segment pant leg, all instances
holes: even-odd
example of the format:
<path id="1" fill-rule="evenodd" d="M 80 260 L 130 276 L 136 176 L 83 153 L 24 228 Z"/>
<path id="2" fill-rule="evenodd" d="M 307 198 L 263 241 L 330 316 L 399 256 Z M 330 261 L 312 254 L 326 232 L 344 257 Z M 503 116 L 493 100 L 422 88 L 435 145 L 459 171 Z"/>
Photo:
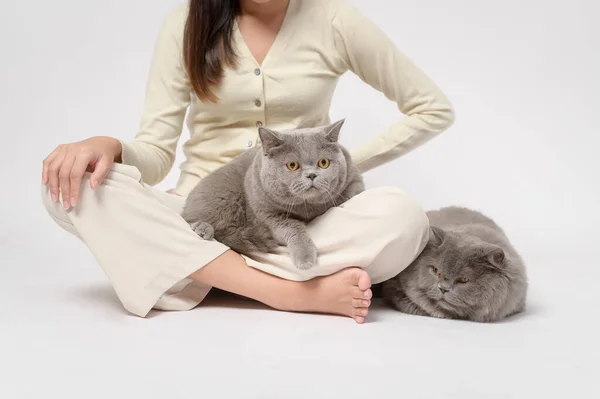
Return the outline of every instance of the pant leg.
<path id="1" fill-rule="evenodd" d="M 299 270 L 293 266 L 287 248 L 281 247 L 273 254 L 255 254 L 245 257 L 249 265 L 265 272 L 290 280 L 303 281 L 319 276 L 329 275 L 351 266 L 358 266 L 367 271 L 374 283 L 383 282 L 395 276 L 407 267 L 423 250 L 429 238 L 429 223 L 425 212 L 419 204 L 402 190 L 392 187 L 381 187 L 364 191 L 340 206 L 332 209 L 309 224 L 307 229 L 318 250 L 318 264 L 308 270 Z"/>
<path id="2" fill-rule="evenodd" d="M 81 198 L 76 208 L 67 211 L 58 203 L 52 203 L 48 187 L 41 188 L 44 205 L 52 217 L 61 227 L 79 237 L 89 248 L 109 278 L 118 297 L 129 312 L 144 317 L 153 308 L 168 310 L 189 310 L 202 301 L 211 288 L 186 277 L 225 252 L 229 248 L 217 242 L 203 240 L 194 233 L 180 215 L 186 198 L 158 191 L 141 182 L 141 175 L 138 169 L 132 166 L 115 164 L 102 185 L 95 190 L 89 188 L 88 173 L 82 185 Z"/>

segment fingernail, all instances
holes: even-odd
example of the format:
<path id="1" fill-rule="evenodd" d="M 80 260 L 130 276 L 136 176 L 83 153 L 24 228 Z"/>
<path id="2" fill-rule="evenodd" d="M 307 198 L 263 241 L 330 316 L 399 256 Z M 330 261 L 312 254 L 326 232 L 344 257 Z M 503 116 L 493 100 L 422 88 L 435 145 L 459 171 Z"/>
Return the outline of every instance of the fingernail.
<path id="1" fill-rule="evenodd" d="M 73 207 L 75 207 L 77 203 L 76 199 L 75 197 L 71 197 L 71 198 L 70 202 Z"/>
<path id="2" fill-rule="evenodd" d="M 364 300 L 363 303 L 363 305 L 368 305 L 368 301 Z"/>
<path id="3" fill-rule="evenodd" d="M 69 202 L 65 199 L 64 201 L 63 199 L 63 206 L 67 211 L 70 207 L 70 206 Z"/>
<path id="4" fill-rule="evenodd" d="M 97 185 L 97 181 L 96 180 L 92 180 L 91 183 L 92 190 L 93 189 L 95 189 Z"/>
<path id="5" fill-rule="evenodd" d="M 55 194 L 51 194 L 51 197 L 53 202 L 57 202 L 58 198 L 59 197 Z"/>

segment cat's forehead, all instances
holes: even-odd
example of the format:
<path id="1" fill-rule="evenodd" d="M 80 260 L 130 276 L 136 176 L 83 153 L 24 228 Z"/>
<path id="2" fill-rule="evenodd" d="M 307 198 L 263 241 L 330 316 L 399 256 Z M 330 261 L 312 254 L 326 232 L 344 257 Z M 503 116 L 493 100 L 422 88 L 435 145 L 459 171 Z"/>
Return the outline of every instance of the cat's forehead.
<path id="1" fill-rule="evenodd" d="M 294 131 L 281 132 L 280 136 L 284 143 L 299 147 L 300 148 L 306 147 L 308 148 L 329 143 L 325 136 L 319 132 L 303 131 L 294 130 Z"/>
<path id="2" fill-rule="evenodd" d="M 449 246 L 445 247 L 441 246 L 437 251 L 438 257 L 440 261 L 440 264 L 446 268 L 460 268 L 464 266 L 466 259 L 464 255 L 458 248 L 454 246 Z"/>
<path id="3" fill-rule="evenodd" d="M 280 155 L 284 156 L 292 154 L 304 158 L 313 158 L 331 154 L 338 151 L 339 147 L 336 143 L 332 143 L 320 133 L 304 133 L 295 132 L 291 133 L 281 133 L 280 136 L 284 143 Z"/>
<path id="4" fill-rule="evenodd" d="M 297 128 L 280 130 L 279 132 L 282 134 L 289 135 L 325 135 L 327 132 L 327 126 L 318 126 L 320 127 Z"/>
<path id="5" fill-rule="evenodd" d="M 465 258 L 471 258 L 476 256 L 481 245 L 481 241 L 470 236 L 461 234 L 448 233 L 444 239 L 440 248 L 441 251 L 453 256 L 459 256 Z"/>
<path id="6" fill-rule="evenodd" d="M 446 267 L 459 268 L 465 267 L 467 266 L 472 267 L 476 266 L 473 262 L 480 257 L 480 252 L 477 243 L 463 237 L 451 237 L 447 237 L 442 244 L 434 250 L 436 255 Z"/>

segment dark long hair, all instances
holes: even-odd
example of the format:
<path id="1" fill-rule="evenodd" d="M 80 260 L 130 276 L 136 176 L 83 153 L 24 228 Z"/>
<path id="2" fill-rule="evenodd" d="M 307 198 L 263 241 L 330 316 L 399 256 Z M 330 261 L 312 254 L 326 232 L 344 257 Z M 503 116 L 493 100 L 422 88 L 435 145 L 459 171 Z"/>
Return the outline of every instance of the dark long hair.
<path id="1" fill-rule="evenodd" d="M 239 12 L 240 8 L 239 0 L 190 0 L 189 12 L 184 33 L 183 54 L 185 67 L 193 89 L 199 99 L 216 102 L 217 98 L 211 89 L 219 83 L 223 77 L 224 66 L 234 66 L 236 62 L 236 55 L 232 43 L 232 35 L 235 19 Z"/>

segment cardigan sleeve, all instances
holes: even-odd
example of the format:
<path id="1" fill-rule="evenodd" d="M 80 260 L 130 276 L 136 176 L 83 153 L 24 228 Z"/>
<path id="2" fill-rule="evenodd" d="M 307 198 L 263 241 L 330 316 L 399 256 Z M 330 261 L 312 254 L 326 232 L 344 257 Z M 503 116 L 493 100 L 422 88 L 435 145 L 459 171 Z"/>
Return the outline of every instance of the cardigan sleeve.
<path id="1" fill-rule="evenodd" d="M 362 80 L 385 95 L 389 99 L 397 103 L 398 108 L 405 116 L 381 134 L 350 152 L 360 171 L 364 172 L 391 161 L 414 149 L 450 127 L 454 120 L 454 113 L 451 104 L 435 83 L 406 56 L 397 47 L 382 31 L 376 24 L 344 1 L 339 1 L 333 15 L 333 28 L 335 48 L 345 68 L 352 71 Z"/>
<path id="2" fill-rule="evenodd" d="M 163 23 L 154 47 L 154 51 L 146 87 L 146 96 L 139 130 L 134 139 L 129 142 L 121 141 L 122 149 L 122 163 L 135 166 L 140 170 L 144 182 L 153 185 L 158 183 L 167 176 L 174 163 L 177 143 L 181 134 L 186 112 L 190 102 L 192 90 L 184 68 L 182 55 L 183 35 L 187 13 L 187 7 L 179 6 L 167 16 Z"/>

